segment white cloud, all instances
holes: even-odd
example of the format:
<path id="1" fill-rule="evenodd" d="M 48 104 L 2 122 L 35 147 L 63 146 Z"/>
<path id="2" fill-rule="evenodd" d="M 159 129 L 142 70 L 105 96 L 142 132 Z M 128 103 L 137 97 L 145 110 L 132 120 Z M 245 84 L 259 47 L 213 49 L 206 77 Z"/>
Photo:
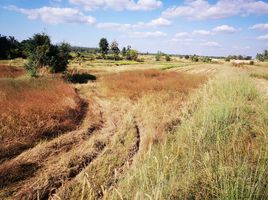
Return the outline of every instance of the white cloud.
<path id="1" fill-rule="evenodd" d="M 206 36 L 218 34 L 223 33 L 234 33 L 238 31 L 237 29 L 231 26 L 227 25 L 221 25 L 216 27 L 211 30 L 195 30 L 191 33 L 194 35 L 201 35 Z"/>
<path id="2" fill-rule="evenodd" d="M 119 31 L 126 31 L 132 29 L 133 29 L 133 25 L 129 24 L 112 23 L 98 23 L 97 26 L 97 28 L 102 29 L 114 30 Z"/>
<path id="3" fill-rule="evenodd" d="M 210 31 L 206 30 L 196 30 L 191 33 L 194 35 L 204 35 L 207 36 L 205 35 L 210 35 L 214 34 Z"/>
<path id="4" fill-rule="evenodd" d="M 167 36 L 167 34 L 163 32 L 159 31 L 154 31 L 156 32 L 129 32 L 127 36 L 133 38 L 155 38 Z"/>
<path id="5" fill-rule="evenodd" d="M 268 40 L 268 34 L 266 35 L 262 35 L 257 38 L 257 39 L 262 40 Z"/>
<path id="6" fill-rule="evenodd" d="M 51 24 L 70 23 L 79 23 L 92 24 L 96 21 L 94 17 L 84 15 L 83 13 L 76 9 L 70 8 L 61 8 L 49 7 L 45 7 L 34 9 L 27 9 L 19 8 L 15 6 L 10 6 L 5 8 L 11 10 L 24 14 L 30 19 L 32 20 L 41 19 L 43 22 Z"/>
<path id="7" fill-rule="evenodd" d="M 159 8 L 162 6 L 162 2 L 159 0 L 140 0 L 136 1 L 132 0 L 69 0 L 70 3 L 78 5 L 82 5 L 86 10 L 92 10 L 102 8 L 106 9 L 123 10 L 151 10 Z"/>
<path id="8" fill-rule="evenodd" d="M 162 13 L 162 17 L 163 16 L 167 18 L 178 17 L 183 17 L 194 20 L 216 19 L 220 19 L 230 17 L 236 15 L 260 14 L 268 14 L 268 3 L 263 1 L 247 0 L 219 0 L 215 3 L 210 3 L 205 0 L 185 0 L 184 5 L 180 6 L 174 7 L 169 8 Z"/>
<path id="9" fill-rule="evenodd" d="M 167 26 L 171 25 L 171 21 L 168 20 L 164 18 L 161 17 L 153 20 L 149 23 L 148 22 L 148 26 Z"/>
<path id="10" fill-rule="evenodd" d="M 147 23 L 141 22 L 139 22 L 135 24 L 127 24 L 113 23 L 107 22 L 109 23 L 99 23 L 97 24 L 97 28 L 104 29 L 120 31 L 127 31 L 142 28 L 154 28 L 166 26 L 172 25 L 170 21 L 163 18 L 157 18 Z"/>
<path id="11" fill-rule="evenodd" d="M 222 25 L 222 26 L 215 27 L 213 30 L 213 32 L 218 33 L 233 33 L 237 32 L 237 29 L 231 26 L 226 25 Z"/>
<path id="12" fill-rule="evenodd" d="M 210 47 L 220 47 L 220 44 L 216 42 L 210 41 L 208 42 L 200 44 L 203 46 Z"/>
<path id="13" fill-rule="evenodd" d="M 256 24 L 251 27 L 248 28 L 254 30 L 256 30 L 254 29 L 263 30 L 268 30 L 268 23 L 263 23 L 265 24 Z"/>
<path id="14" fill-rule="evenodd" d="M 177 38 L 182 38 L 190 36 L 189 35 L 189 33 L 187 32 L 179 32 L 177 33 L 176 33 L 174 37 Z"/>

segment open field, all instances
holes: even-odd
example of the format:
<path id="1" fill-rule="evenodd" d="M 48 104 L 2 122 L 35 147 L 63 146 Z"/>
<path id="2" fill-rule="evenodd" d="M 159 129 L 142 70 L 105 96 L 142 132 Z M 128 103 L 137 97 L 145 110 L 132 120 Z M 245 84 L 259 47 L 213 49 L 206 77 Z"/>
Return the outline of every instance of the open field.
<path id="1" fill-rule="evenodd" d="M 267 181 L 268 151 L 267 136 L 268 107 L 265 94 L 268 93 L 268 84 L 262 75 L 268 72 L 265 66 L 252 66 L 234 67 L 231 63 L 222 61 L 215 63 L 192 62 L 184 59 L 173 58 L 171 62 L 155 61 L 149 56 L 144 56 L 144 62 L 103 60 L 85 60 L 80 65 L 74 61 L 70 63 L 68 80 L 55 76 L 31 79 L 24 73 L 18 73 L 6 64 L 13 61 L 1 61 L 0 64 L 5 64 L 4 74 L 0 72 L 0 124 L 1 142 L 0 185 L 0 199 L 135 199 L 264 199 L 268 198 Z M 24 60 L 19 60 L 14 66 L 20 71 Z M 260 87 L 259 80 L 263 81 L 264 86 Z"/>

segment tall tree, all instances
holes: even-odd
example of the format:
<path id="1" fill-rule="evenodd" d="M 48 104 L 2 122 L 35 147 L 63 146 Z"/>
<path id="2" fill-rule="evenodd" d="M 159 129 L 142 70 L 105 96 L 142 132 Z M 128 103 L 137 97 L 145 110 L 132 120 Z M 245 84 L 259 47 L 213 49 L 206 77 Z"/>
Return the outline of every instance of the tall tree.
<path id="1" fill-rule="evenodd" d="M 105 56 L 108 52 L 109 48 L 109 44 L 106 38 L 101 38 L 99 44 L 100 51 L 103 56 L 104 58 Z"/>
<path id="2" fill-rule="evenodd" d="M 123 57 L 125 57 L 127 52 L 126 47 L 123 47 L 121 52 Z"/>
<path id="3" fill-rule="evenodd" d="M 120 52 L 120 50 L 118 46 L 118 43 L 115 41 L 113 41 L 110 46 L 110 48 L 112 51 L 114 55 L 114 59 L 117 59 Z"/>

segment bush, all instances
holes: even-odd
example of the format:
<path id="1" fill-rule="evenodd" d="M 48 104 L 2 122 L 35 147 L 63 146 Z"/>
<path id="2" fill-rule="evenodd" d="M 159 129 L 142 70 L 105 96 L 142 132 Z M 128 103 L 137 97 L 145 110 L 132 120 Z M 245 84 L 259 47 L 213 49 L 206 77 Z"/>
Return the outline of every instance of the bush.
<path id="1" fill-rule="evenodd" d="M 171 61 L 171 57 L 168 55 L 166 55 L 165 58 L 167 62 Z"/>
<path id="2" fill-rule="evenodd" d="M 161 54 L 157 53 L 159 54 L 156 54 L 155 59 L 156 61 L 160 61 L 161 57 Z"/>
<path id="3" fill-rule="evenodd" d="M 198 62 L 199 60 L 199 58 L 195 55 L 191 57 L 191 60 L 194 62 Z"/>
<path id="4" fill-rule="evenodd" d="M 230 62 L 230 58 L 228 57 L 226 58 L 225 59 L 226 62 Z"/>
<path id="5" fill-rule="evenodd" d="M 249 64 L 252 65 L 254 65 L 254 61 L 251 60 Z"/>
<path id="6" fill-rule="evenodd" d="M 25 66 L 29 74 L 33 77 L 37 77 L 38 75 L 38 71 L 42 68 L 49 68 L 49 71 L 54 72 L 52 73 L 64 72 L 67 68 L 70 50 L 70 46 L 66 43 L 62 43 L 61 45 L 57 46 L 51 44 L 49 36 L 43 33 L 41 34 L 36 34 L 31 38 L 28 40 L 27 44 L 27 52 L 28 62 Z"/>
<path id="7" fill-rule="evenodd" d="M 138 58 L 138 51 L 130 49 L 130 50 L 127 51 L 126 58 L 128 60 L 132 60 L 136 61 Z"/>

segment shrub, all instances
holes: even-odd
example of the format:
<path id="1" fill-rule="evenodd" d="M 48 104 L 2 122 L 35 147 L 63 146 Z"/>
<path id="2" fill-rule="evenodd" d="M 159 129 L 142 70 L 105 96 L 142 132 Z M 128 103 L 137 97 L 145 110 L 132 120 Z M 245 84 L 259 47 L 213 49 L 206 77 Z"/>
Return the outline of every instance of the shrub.
<path id="1" fill-rule="evenodd" d="M 254 65 L 254 61 L 252 59 L 249 64 L 252 65 Z"/>
<path id="2" fill-rule="evenodd" d="M 186 54 L 185 59 L 189 59 L 190 57 L 191 56 L 187 55 Z"/>
<path id="3" fill-rule="evenodd" d="M 155 59 L 156 61 L 160 61 L 161 57 L 161 54 L 157 53 L 159 54 L 156 54 Z"/>
<path id="4" fill-rule="evenodd" d="M 198 62 L 199 60 L 199 58 L 195 55 L 193 56 L 191 56 L 191 60 L 194 62 Z"/>
<path id="5" fill-rule="evenodd" d="M 130 50 L 127 51 L 126 58 L 128 60 L 135 60 L 133 61 L 137 60 L 138 56 L 138 51 L 130 49 Z"/>
<path id="6" fill-rule="evenodd" d="M 61 45 L 57 46 L 51 44 L 49 36 L 43 33 L 41 34 L 36 34 L 31 38 L 28 40 L 27 45 L 27 52 L 28 62 L 25 66 L 29 74 L 33 77 L 37 77 L 38 73 L 38 71 L 42 68 L 50 68 L 50 71 L 56 73 L 65 71 L 67 68 L 70 50 L 70 46 L 66 43 L 62 43 Z"/>

